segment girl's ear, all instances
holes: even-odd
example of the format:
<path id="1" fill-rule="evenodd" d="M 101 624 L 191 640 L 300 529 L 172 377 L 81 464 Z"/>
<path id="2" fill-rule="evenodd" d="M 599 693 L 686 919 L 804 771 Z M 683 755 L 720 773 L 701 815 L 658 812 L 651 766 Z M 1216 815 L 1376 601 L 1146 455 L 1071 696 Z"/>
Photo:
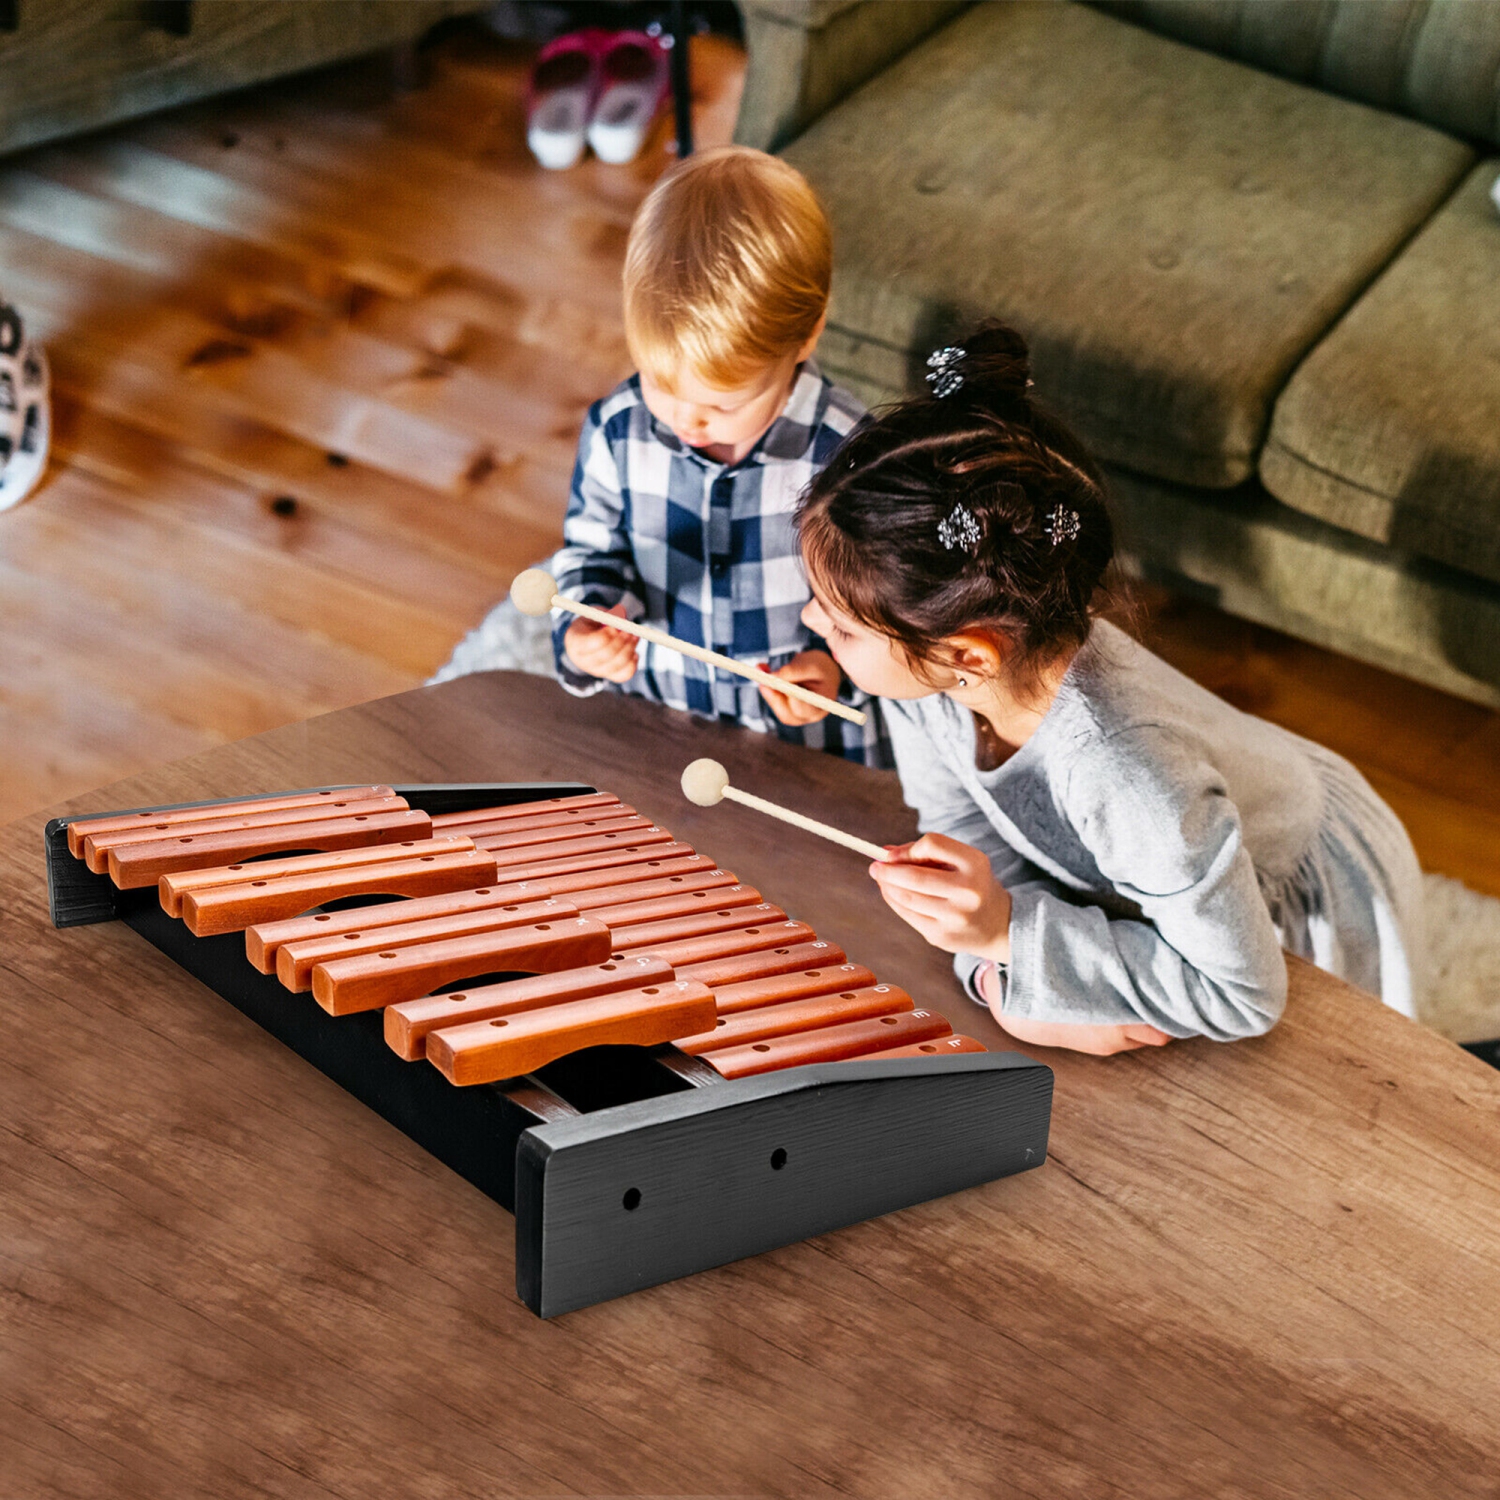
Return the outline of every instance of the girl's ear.
<path id="1" fill-rule="evenodd" d="M 952 670 L 974 681 L 992 680 L 1002 675 L 1010 654 L 1010 642 L 1003 636 L 993 631 L 971 631 L 949 637 L 945 642 Z"/>

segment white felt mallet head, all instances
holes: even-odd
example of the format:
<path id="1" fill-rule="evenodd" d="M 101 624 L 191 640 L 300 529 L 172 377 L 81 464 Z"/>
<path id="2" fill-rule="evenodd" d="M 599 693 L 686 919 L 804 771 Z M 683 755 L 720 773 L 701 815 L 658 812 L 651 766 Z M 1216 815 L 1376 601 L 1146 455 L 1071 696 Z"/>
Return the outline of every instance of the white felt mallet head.
<path id="1" fill-rule="evenodd" d="M 717 805 L 726 798 L 856 851 L 873 860 L 885 862 L 891 857 L 884 848 L 730 785 L 727 769 L 708 757 L 691 762 L 682 773 L 681 786 L 685 797 L 694 804 L 705 807 Z"/>
<path id="2" fill-rule="evenodd" d="M 537 617 L 547 614 L 553 606 L 553 600 L 557 593 L 556 580 L 542 568 L 529 568 L 518 574 L 514 580 L 510 592 L 511 600 L 522 614 Z"/>
<path id="3" fill-rule="evenodd" d="M 684 770 L 681 777 L 682 792 L 690 802 L 705 807 L 716 805 L 722 800 L 729 783 L 728 771 L 718 762 L 709 758 L 701 758 L 689 764 Z"/>

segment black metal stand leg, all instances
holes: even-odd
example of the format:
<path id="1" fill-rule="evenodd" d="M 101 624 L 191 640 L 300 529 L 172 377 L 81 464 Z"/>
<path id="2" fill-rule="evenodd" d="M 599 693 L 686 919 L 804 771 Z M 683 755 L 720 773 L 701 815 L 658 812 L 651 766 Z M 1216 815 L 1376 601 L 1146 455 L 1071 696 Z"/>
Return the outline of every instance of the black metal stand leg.
<path id="1" fill-rule="evenodd" d="M 671 53 L 671 79 L 675 116 L 677 155 L 679 160 L 687 158 L 693 151 L 688 45 L 689 29 L 684 0 L 671 0 L 671 31 L 673 42 Z"/>

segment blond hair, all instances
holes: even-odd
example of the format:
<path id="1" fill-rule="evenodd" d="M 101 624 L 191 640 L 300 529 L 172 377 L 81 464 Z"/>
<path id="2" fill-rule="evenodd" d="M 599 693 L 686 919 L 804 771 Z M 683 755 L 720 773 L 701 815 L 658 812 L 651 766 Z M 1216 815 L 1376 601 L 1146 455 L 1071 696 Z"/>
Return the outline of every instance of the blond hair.
<path id="1" fill-rule="evenodd" d="M 767 366 L 799 350 L 815 332 L 827 306 L 832 263 L 831 236 L 826 216 L 806 179 L 788 163 L 749 147 L 727 146 L 696 153 L 669 171 L 644 201 L 633 223 L 627 246 L 623 280 L 626 337 L 634 363 L 654 382 L 669 389 L 683 367 L 710 385 L 732 390 L 750 382 Z"/>

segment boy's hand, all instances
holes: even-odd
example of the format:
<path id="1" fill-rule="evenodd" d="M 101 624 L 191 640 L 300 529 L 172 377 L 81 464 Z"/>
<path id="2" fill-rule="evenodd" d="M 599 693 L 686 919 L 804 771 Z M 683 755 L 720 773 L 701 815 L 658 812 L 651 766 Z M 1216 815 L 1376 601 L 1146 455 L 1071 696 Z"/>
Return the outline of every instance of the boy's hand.
<path id="1" fill-rule="evenodd" d="M 944 835 L 928 834 L 910 845 L 890 847 L 891 860 L 872 863 L 869 869 L 888 905 L 934 946 L 952 953 L 968 953 L 1002 962 L 1010 961 L 1011 896 L 994 876 L 988 858 L 980 851 Z"/>
<path id="2" fill-rule="evenodd" d="M 993 963 L 985 963 L 978 972 L 978 988 L 1001 1027 L 1016 1040 L 1034 1046 L 1065 1048 L 1095 1055 L 1110 1055 L 1147 1046 L 1162 1046 L 1172 1040 L 1166 1033 L 1146 1023 L 1097 1024 L 1049 1022 L 1005 1015 L 1002 1011 L 999 981 Z"/>
<path id="3" fill-rule="evenodd" d="M 564 635 L 564 652 L 575 667 L 586 674 L 617 683 L 624 683 L 634 676 L 637 669 L 636 659 L 637 637 L 630 632 L 614 629 L 580 617 L 570 625 Z M 622 601 L 607 612 L 624 618 L 625 606 Z"/>
<path id="4" fill-rule="evenodd" d="M 775 676 L 797 684 L 828 698 L 836 698 L 841 680 L 841 673 L 837 664 L 828 653 L 818 650 L 800 652 L 775 672 Z M 798 726 L 809 724 L 826 717 L 827 711 L 804 701 L 760 686 L 761 695 L 777 719 L 784 724 Z M 767 664 L 762 663 L 762 670 L 769 670 Z"/>

